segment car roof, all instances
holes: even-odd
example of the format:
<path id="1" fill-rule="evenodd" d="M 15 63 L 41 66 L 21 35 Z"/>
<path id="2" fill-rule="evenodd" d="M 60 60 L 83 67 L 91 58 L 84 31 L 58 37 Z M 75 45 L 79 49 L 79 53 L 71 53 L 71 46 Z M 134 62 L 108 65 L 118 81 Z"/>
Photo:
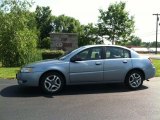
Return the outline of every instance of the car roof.
<path id="1" fill-rule="evenodd" d="M 99 44 L 97 45 L 89 45 L 83 46 L 84 48 L 97 47 L 103 47 L 101 46 L 108 47 L 106 46 L 114 47 L 118 47 L 123 48 L 128 50 L 132 50 L 124 46 L 116 45 L 107 45 L 103 44 Z"/>

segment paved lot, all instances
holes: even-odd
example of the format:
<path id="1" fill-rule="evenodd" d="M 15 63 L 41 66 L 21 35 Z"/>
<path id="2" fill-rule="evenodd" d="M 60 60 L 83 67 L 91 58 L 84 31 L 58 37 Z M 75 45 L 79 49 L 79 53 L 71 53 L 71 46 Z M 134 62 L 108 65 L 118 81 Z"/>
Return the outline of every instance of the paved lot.
<path id="1" fill-rule="evenodd" d="M 143 86 L 141 90 L 133 91 L 129 91 L 121 84 L 94 85 L 72 86 L 66 88 L 63 92 L 58 95 L 54 96 L 45 95 L 37 88 L 26 88 L 17 86 L 16 80 L 0 80 L 0 120 L 160 120 L 160 78 L 153 78 L 149 82 L 145 81 Z"/>

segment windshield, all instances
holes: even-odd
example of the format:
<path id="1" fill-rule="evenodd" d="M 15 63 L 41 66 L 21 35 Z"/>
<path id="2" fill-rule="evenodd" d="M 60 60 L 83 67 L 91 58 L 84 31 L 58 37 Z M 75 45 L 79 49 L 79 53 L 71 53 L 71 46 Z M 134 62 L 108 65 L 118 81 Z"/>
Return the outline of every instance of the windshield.
<path id="1" fill-rule="evenodd" d="M 83 47 L 81 47 L 70 51 L 68 51 L 63 55 L 58 59 L 60 60 L 64 60 L 74 52 L 77 51 Z"/>
<path id="2" fill-rule="evenodd" d="M 59 60 L 63 60 L 67 58 L 68 55 L 69 57 L 69 54 L 73 51 L 66 51 L 68 52 L 64 52 L 66 53 L 60 57 Z"/>

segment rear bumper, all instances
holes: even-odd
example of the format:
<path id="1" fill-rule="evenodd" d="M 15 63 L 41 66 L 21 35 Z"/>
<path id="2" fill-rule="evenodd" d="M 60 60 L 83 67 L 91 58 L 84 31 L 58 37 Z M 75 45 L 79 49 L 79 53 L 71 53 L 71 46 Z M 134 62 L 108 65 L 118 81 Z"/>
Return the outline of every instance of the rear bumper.
<path id="1" fill-rule="evenodd" d="M 39 81 L 40 77 L 42 74 L 42 72 L 38 72 L 24 73 L 19 72 L 19 73 L 16 74 L 16 78 L 19 85 L 26 86 L 38 86 L 39 85 Z"/>
<path id="2" fill-rule="evenodd" d="M 145 79 L 147 80 L 151 78 L 155 77 L 156 71 L 155 67 L 150 68 L 152 69 L 147 69 L 146 71 L 146 75 Z"/>

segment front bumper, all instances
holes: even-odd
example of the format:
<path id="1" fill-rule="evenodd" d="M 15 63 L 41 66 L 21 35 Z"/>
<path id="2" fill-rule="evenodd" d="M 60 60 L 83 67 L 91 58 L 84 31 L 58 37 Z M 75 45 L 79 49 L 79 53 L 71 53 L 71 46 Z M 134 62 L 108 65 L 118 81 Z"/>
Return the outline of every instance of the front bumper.
<path id="1" fill-rule="evenodd" d="M 16 78 L 19 85 L 26 86 L 38 86 L 39 85 L 39 81 L 40 77 L 42 74 L 42 72 L 36 72 L 24 73 L 20 72 L 16 74 Z"/>

